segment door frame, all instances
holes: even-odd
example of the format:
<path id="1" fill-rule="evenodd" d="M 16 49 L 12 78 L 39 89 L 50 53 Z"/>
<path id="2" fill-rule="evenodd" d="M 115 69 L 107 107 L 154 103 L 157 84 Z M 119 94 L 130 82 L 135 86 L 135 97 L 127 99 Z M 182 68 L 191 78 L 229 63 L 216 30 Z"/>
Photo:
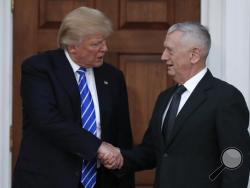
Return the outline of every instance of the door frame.
<path id="1" fill-rule="evenodd" d="M 4 187 L 9 188 L 11 183 L 11 158 L 10 137 L 12 121 L 12 77 L 13 77 L 12 73 L 13 45 L 12 35 L 13 29 L 12 14 L 11 5 L 11 1 L 0 1 L 0 22 L 2 27 L 0 29 L 0 92 L 0 128 L 1 126 L 0 135 L 0 187 Z"/>

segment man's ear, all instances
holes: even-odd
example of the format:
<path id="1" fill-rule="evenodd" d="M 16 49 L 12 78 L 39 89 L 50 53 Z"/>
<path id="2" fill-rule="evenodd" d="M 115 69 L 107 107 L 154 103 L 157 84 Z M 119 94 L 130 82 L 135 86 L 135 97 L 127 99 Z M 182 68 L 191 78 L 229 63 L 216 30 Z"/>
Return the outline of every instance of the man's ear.
<path id="1" fill-rule="evenodd" d="M 193 48 L 191 51 L 190 60 L 192 64 L 195 64 L 200 61 L 201 57 L 201 49 L 199 48 Z"/>
<path id="2" fill-rule="evenodd" d="M 78 48 L 76 45 L 69 45 L 67 48 L 68 52 L 73 55 L 77 52 Z"/>

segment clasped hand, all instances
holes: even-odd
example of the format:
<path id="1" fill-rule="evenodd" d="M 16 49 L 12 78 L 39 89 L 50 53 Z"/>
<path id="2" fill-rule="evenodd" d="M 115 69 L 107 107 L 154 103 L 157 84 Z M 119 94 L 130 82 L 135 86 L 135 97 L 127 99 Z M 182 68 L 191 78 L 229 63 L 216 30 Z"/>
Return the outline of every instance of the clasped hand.
<path id="1" fill-rule="evenodd" d="M 98 158 L 105 167 L 109 169 L 120 169 L 123 165 L 123 158 L 121 154 L 120 149 L 106 142 L 102 142 L 102 143 L 97 152 L 97 156 Z"/>

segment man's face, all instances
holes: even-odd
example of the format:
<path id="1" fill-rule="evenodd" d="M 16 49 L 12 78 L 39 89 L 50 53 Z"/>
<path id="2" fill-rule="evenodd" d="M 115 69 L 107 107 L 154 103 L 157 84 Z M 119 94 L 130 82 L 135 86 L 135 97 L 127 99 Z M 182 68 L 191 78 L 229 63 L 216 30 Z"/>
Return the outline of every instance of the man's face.
<path id="1" fill-rule="evenodd" d="M 183 83 L 188 80 L 191 73 L 192 67 L 192 65 L 190 61 L 191 55 L 190 48 L 188 47 L 189 45 L 184 44 L 183 39 L 182 37 L 183 33 L 179 31 L 175 31 L 175 32 L 169 34 L 168 33 L 164 42 L 164 46 L 165 48 L 163 53 L 161 57 L 162 61 L 166 62 L 168 74 L 173 77 L 174 80 L 178 83 Z"/>
<path id="2" fill-rule="evenodd" d="M 75 46 L 71 46 L 68 48 L 69 54 L 70 52 L 71 57 L 77 64 L 86 68 L 97 67 L 101 66 L 103 64 L 103 60 L 104 56 L 108 49 L 106 43 L 106 39 L 100 34 L 92 34 L 94 35 L 90 35 L 83 40 L 79 45 Z"/>

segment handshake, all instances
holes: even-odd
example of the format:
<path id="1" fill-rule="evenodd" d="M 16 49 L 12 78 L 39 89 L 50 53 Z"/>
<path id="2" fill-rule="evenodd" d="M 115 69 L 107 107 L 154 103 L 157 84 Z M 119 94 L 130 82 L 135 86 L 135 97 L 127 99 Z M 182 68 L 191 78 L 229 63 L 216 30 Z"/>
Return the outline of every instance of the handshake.
<path id="1" fill-rule="evenodd" d="M 102 143 L 99 148 L 97 152 L 97 157 L 104 166 L 109 169 L 121 169 L 121 168 L 123 165 L 123 160 L 124 162 L 123 156 L 122 156 L 119 148 L 115 147 L 112 145 L 106 142 L 102 142 Z"/>

